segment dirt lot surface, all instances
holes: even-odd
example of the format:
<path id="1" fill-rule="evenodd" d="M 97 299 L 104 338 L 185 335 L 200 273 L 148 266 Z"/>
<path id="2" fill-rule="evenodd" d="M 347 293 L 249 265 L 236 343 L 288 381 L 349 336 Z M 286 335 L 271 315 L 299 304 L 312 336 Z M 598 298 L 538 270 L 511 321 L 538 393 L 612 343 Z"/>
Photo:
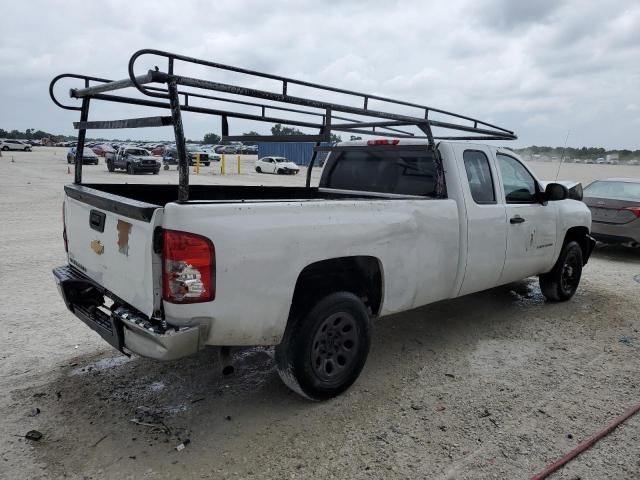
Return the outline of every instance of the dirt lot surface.
<path id="1" fill-rule="evenodd" d="M 51 269 L 66 262 L 61 237 L 62 184 L 70 182 L 64 149 L 43 148 L 31 153 L 9 153 L 0 158 L 0 399 L 0 479 L 172 479 L 199 478 L 514 479 L 527 478 L 640 400 L 640 252 L 620 247 L 599 247 L 584 272 L 582 285 L 572 302 L 547 305 L 535 278 L 376 321 L 373 348 L 362 376 L 346 394 L 332 401 L 311 404 L 284 388 L 274 370 L 271 349 L 249 349 L 235 354 L 236 374 L 224 378 L 211 351 L 167 364 L 121 356 L 66 310 L 54 286 Z M 551 479 L 640 479 L 640 418 L 638 414 Z M 640 175 L 640 167 L 565 165 L 559 178 L 587 181 L 599 177 Z M 213 176 L 214 166 L 193 180 L 199 183 L 303 183 L 304 172 L 295 178 L 261 175 Z M 88 181 L 132 181 L 126 174 L 108 174 L 103 163 L 85 168 Z M 136 177 L 135 181 L 176 182 L 176 171 L 162 172 L 157 176 Z M 531 164 L 543 179 L 553 179 L 557 165 Z M 44 435 L 38 442 L 21 438 L 31 429 Z M 243 159 L 243 170 L 250 171 L 251 159 Z M 174 448 L 189 439 L 183 450 Z"/>

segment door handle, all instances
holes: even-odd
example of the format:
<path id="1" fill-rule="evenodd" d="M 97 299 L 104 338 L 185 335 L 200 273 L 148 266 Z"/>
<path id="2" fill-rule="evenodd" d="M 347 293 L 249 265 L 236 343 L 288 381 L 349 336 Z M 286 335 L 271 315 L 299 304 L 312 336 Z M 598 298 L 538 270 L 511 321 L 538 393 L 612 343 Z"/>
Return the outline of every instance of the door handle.
<path id="1" fill-rule="evenodd" d="M 510 219 L 510 223 L 513 224 L 517 224 L 524 223 L 525 221 L 525 219 L 519 216 L 515 216 Z"/>

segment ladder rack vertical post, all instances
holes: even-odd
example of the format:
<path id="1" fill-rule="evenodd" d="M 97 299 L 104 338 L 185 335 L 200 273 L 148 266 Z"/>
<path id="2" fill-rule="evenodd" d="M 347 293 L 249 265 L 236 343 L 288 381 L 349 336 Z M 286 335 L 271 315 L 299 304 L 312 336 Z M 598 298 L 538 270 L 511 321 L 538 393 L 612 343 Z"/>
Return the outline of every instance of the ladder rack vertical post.
<path id="1" fill-rule="evenodd" d="M 181 116 L 180 103 L 176 81 L 172 79 L 168 83 L 168 88 L 171 112 L 176 142 L 176 149 L 178 157 L 178 169 L 179 177 L 178 202 L 187 202 L 189 198 L 189 165 L 184 134 L 184 130 Z"/>
<path id="2" fill-rule="evenodd" d="M 76 184 L 80 184 L 82 180 L 83 155 L 86 135 L 86 128 L 81 128 L 78 132 L 78 139 L 76 147 L 75 161 L 74 182 Z M 86 122 L 88 119 L 90 97 L 84 97 L 82 101 L 80 120 L 80 122 Z"/>

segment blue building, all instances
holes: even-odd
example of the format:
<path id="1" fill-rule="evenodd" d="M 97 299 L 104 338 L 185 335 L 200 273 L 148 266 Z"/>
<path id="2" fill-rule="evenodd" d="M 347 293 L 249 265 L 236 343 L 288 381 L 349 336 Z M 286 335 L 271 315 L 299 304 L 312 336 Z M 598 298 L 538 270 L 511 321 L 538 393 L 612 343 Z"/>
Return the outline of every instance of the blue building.
<path id="1" fill-rule="evenodd" d="M 273 156 L 284 157 L 302 166 L 308 166 L 312 157 L 315 144 L 310 142 L 264 142 L 258 144 L 258 158 Z M 315 166 L 322 165 L 327 155 L 327 152 L 318 152 Z M 322 144 L 323 146 L 329 144 Z"/>

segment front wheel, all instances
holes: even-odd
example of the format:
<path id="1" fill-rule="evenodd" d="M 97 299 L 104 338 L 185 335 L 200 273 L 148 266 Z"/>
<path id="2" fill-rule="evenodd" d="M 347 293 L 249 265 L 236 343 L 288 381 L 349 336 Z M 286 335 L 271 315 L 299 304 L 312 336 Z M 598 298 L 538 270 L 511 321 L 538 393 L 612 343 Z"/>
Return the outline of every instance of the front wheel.
<path id="1" fill-rule="evenodd" d="M 262 173 L 262 169 L 260 167 L 256 167 L 255 169 L 257 173 Z"/>
<path id="2" fill-rule="evenodd" d="M 132 164 L 128 163 L 126 167 L 126 170 L 128 174 L 133 175 L 135 173 L 133 168 Z"/>
<path id="3" fill-rule="evenodd" d="M 3 151 L 8 151 L 9 149 L 9 147 L 5 146 L 3 147 L 2 148 Z"/>
<path id="4" fill-rule="evenodd" d="M 108 161 L 107 164 L 107 168 L 109 172 L 114 172 L 115 168 L 112 162 Z"/>
<path id="5" fill-rule="evenodd" d="M 285 384 L 294 391 L 312 400 L 323 400 L 335 397 L 350 387 L 358 377 L 365 363 L 370 347 L 371 331 L 369 315 L 363 302 L 355 295 L 349 292 L 335 292 L 321 299 L 305 314 L 299 318 L 291 318 L 282 342 L 276 348 L 276 364 L 279 375 Z"/>
<path id="6" fill-rule="evenodd" d="M 154 175 L 158 175 L 159 173 L 159 169 L 157 169 L 153 171 L 153 173 Z"/>
<path id="7" fill-rule="evenodd" d="M 278 174 L 279 175 L 284 173 L 285 172 L 281 169 L 277 169 L 276 174 Z"/>
<path id="8" fill-rule="evenodd" d="M 553 269 L 549 272 L 539 276 L 540 289 L 547 300 L 556 302 L 569 300 L 575 293 L 580 282 L 583 263 L 582 249 L 577 242 L 571 241 L 565 245 Z"/>

